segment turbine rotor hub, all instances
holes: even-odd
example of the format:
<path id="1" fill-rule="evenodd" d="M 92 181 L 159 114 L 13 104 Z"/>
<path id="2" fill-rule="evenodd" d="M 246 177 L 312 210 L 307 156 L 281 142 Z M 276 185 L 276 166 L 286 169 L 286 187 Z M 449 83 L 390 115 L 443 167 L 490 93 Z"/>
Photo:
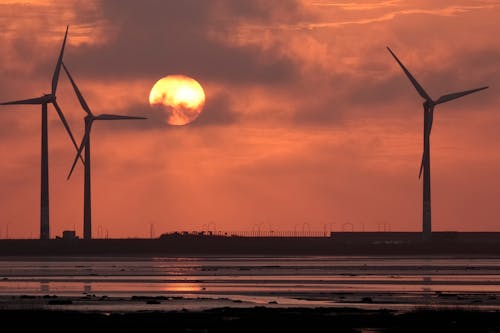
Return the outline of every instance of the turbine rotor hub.
<path id="1" fill-rule="evenodd" d="M 54 102 L 56 100 L 56 96 L 54 94 L 48 93 L 50 94 L 44 94 L 43 98 L 45 102 L 50 103 L 50 102 Z"/>

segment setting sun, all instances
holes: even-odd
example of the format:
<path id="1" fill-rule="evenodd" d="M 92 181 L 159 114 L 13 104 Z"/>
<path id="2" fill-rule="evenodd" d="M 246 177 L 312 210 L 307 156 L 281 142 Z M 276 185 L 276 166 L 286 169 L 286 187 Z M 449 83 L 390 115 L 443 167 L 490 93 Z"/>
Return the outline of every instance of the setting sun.
<path id="1" fill-rule="evenodd" d="M 169 75 L 157 81 L 150 92 L 149 99 L 149 103 L 154 108 L 166 112 L 167 117 L 166 122 L 171 125 L 185 125 L 195 120 L 202 111 L 205 101 L 205 94 L 203 89 L 197 81 L 187 76 L 181 75 Z"/>

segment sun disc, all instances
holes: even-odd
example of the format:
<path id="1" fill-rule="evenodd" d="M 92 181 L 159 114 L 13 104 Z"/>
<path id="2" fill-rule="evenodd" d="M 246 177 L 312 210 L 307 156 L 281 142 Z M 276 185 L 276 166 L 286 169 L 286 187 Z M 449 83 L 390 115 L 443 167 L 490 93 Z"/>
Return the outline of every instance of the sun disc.
<path id="1" fill-rule="evenodd" d="M 158 110 L 165 112 L 166 116 L 166 122 L 171 125 L 185 125 L 195 120 L 201 112 L 205 103 L 205 93 L 201 85 L 194 79 L 184 75 L 169 75 L 157 81 L 151 90 L 149 97 L 149 102 L 152 108 Z"/>

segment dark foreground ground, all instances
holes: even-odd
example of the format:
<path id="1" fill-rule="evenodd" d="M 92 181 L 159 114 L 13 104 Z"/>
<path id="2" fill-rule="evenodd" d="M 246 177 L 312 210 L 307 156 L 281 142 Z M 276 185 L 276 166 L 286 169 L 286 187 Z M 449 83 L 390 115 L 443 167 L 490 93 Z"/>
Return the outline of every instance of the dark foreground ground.
<path id="1" fill-rule="evenodd" d="M 197 312 L 184 311 L 166 312 L 137 312 L 115 313 L 81 312 L 38 310 L 0 310 L 0 322 L 2 328 L 13 327 L 17 331 L 70 332 L 74 331 L 125 332 L 133 331 L 140 332 L 158 331 L 165 332 L 479 332 L 500 332 L 500 312 L 482 312 L 471 310 L 416 310 L 404 313 L 399 313 L 383 310 L 336 309 L 322 308 L 275 308 L 255 307 L 253 308 L 221 308 Z"/>

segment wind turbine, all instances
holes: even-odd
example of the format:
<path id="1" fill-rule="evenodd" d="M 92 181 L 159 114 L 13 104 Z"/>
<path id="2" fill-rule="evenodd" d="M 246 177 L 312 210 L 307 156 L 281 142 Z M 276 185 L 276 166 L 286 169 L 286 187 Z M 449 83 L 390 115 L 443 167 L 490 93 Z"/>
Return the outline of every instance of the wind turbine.
<path id="1" fill-rule="evenodd" d="M 434 101 L 392 51 L 388 46 L 388 50 L 398 63 L 421 97 L 425 100 L 423 104 L 424 114 L 424 141 L 423 154 L 420 167 L 419 178 L 420 179 L 423 171 L 424 180 L 423 187 L 423 233 L 424 239 L 430 239 L 432 230 L 431 225 L 431 193 L 430 170 L 430 137 L 433 121 L 433 114 L 435 106 L 488 88 L 488 86 L 444 95 L 435 100 Z"/>
<path id="2" fill-rule="evenodd" d="M 91 165 L 90 142 L 90 134 L 93 122 L 97 120 L 128 120 L 147 119 L 143 117 L 133 117 L 129 116 L 105 114 L 99 115 L 94 115 L 91 111 L 65 64 L 63 63 L 64 69 L 71 83 L 81 105 L 83 109 L 87 114 L 85 117 L 85 132 L 68 176 L 68 180 L 70 178 L 78 160 L 84 148 L 85 148 L 84 167 L 85 165 L 84 176 L 84 239 L 92 239 L 91 224 Z"/>
<path id="3" fill-rule="evenodd" d="M 59 117 L 70 137 L 76 149 L 78 148 L 69 126 L 56 100 L 56 93 L 61 65 L 68 32 L 68 25 L 64 38 L 57 63 L 52 78 L 51 93 L 38 97 L 24 100 L 20 100 L 0 103 L 0 105 L 41 105 L 42 114 L 41 143 L 41 199 L 40 222 L 40 239 L 50 239 L 49 220 L 49 185 L 48 162 L 48 139 L 47 116 L 47 104 L 51 103 L 58 113 Z"/>

